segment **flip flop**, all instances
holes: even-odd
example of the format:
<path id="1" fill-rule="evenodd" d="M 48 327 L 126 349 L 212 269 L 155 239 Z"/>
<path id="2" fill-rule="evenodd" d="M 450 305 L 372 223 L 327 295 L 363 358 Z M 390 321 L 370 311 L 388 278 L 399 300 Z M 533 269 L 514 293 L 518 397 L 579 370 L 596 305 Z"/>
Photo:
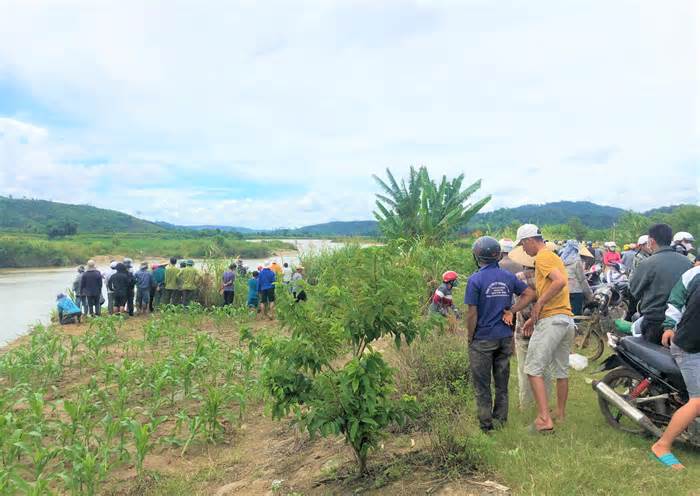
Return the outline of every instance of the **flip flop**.
<path id="1" fill-rule="evenodd" d="M 554 433 L 554 428 L 540 429 L 538 429 L 534 423 L 529 425 L 529 432 L 532 434 L 546 435 L 550 435 Z"/>
<path id="2" fill-rule="evenodd" d="M 668 467 L 676 469 L 673 465 L 678 465 L 681 467 L 685 468 L 677 458 L 677 457 L 670 452 L 663 455 L 659 457 L 653 451 L 649 453 L 649 457 Z"/>

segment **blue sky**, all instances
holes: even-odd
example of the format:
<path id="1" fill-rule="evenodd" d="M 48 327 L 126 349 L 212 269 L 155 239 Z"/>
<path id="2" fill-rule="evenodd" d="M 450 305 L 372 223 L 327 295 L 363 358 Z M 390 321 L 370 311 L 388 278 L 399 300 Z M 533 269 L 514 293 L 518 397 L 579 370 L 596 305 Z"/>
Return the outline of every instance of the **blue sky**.
<path id="1" fill-rule="evenodd" d="M 0 3 L 0 193 L 115 208 L 150 219 L 185 224 L 229 224 L 263 228 L 371 218 L 375 185 L 371 177 L 389 167 L 399 176 L 411 165 L 427 165 L 433 175 L 465 173 L 467 180 L 483 179 L 482 194 L 494 195 L 489 208 L 562 200 L 586 200 L 638 210 L 674 203 L 699 203 L 700 32 L 697 5 L 694 1 L 650 2 L 611 0 L 496 2 L 484 0 L 241 2 L 205 1 L 54 1 L 10 0 Z"/>

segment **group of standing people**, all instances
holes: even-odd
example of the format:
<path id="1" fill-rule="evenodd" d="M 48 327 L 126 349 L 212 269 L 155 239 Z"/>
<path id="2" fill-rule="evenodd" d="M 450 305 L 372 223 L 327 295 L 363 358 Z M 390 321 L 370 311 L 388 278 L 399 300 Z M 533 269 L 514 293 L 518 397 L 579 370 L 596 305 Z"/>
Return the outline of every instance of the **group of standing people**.
<path id="1" fill-rule="evenodd" d="M 178 260 L 173 256 L 167 264 L 142 262 L 138 270 L 133 270 L 133 259 L 127 258 L 120 262 L 113 259 L 107 272 L 100 272 L 92 259 L 85 266 L 78 267 L 72 288 L 75 301 L 62 292 L 56 297 L 60 324 L 80 322 L 82 316 L 94 315 L 99 316 L 102 311 L 102 306 L 106 301 L 109 314 L 127 314 L 132 317 L 136 312 L 143 314 L 154 311 L 160 304 L 188 305 L 195 299 L 202 286 L 203 276 L 195 269 L 193 260 Z M 274 318 L 275 294 L 275 282 L 280 281 L 291 292 L 296 301 L 306 301 L 306 294 L 302 284 L 304 267 L 299 265 L 293 270 L 287 262 L 282 264 L 267 261 L 252 273 L 248 281 L 247 307 L 259 310 L 265 317 Z M 235 262 L 231 263 L 223 274 L 220 289 L 224 305 L 233 305 L 235 294 L 235 280 L 248 273 L 239 257 Z M 102 285 L 106 288 L 107 300 L 103 296 Z"/>
<path id="2" fill-rule="evenodd" d="M 60 324 L 79 322 L 81 316 L 100 316 L 102 311 L 102 305 L 106 302 L 108 314 L 127 314 L 132 317 L 136 312 L 143 314 L 151 312 L 161 304 L 177 304 L 188 305 L 196 293 L 202 278 L 191 260 L 181 260 L 178 266 L 177 258 L 172 257 L 169 264 L 155 263 L 150 266 L 146 261 L 141 263 L 138 270 L 133 269 L 133 259 L 125 258 L 121 261 L 112 260 L 108 269 L 103 272 L 99 271 L 94 260 L 89 260 L 85 266 L 78 267 L 72 288 L 75 302 L 62 292 L 57 297 L 57 306 Z M 106 290 L 107 300 L 103 296 L 103 284 Z"/>
<path id="3" fill-rule="evenodd" d="M 638 305 L 643 337 L 654 343 L 669 346 L 686 382 L 690 398 L 688 404 L 677 412 L 668 429 L 668 437 L 657 442 L 653 450 L 659 458 L 669 451 L 672 439 L 700 414 L 700 264 L 693 268 L 693 237 L 686 232 L 673 235 L 670 225 L 656 224 L 631 247 L 632 252 L 606 256 L 595 247 L 588 247 L 572 240 L 559 245 L 546 241 L 537 225 L 527 224 L 518 228 L 516 242 L 485 237 L 477 239 L 472 250 L 479 269 L 469 277 L 464 302 L 467 306 L 466 323 L 469 347 L 471 374 L 476 395 L 477 411 L 481 430 L 489 431 L 505 423 L 508 416 L 508 390 L 511 354 L 517 357 L 520 407 L 524 408 L 534 400 L 538 412 L 530 428 L 536 433 L 551 433 L 557 422 L 565 421 L 568 396 L 569 356 L 575 333 L 573 315 L 581 313 L 585 301 L 593 296 L 585 276 L 585 267 L 600 257 L 600 262 L 612 266 L 626 261 L 630 266 L 630 290 Z M 451 291 L 457 283 L 458 273 L 449 271 L 443 274 L 443 283 L 434 293 L 430 309 L 444 315 L 455 312 Z M 553 380 L 555 384 L 556 406 L 552 414 L 549 408 Z M 605 244 L 606 253 L 616 253 L 615 244 Z"/>
<path id="4" fill-rule="evenodd" d="M 275 286 L 278 281 L 291 292 L 296 302 L 306 301 L 307 297 L 302 282 L 304 278 L 304 269 L 303 265 L 297 265 L 293 270 L 287 262 L 281 265 L 276 262 L 267 261 L 262 265 L 257 267 L 248 281 L 248 287 L 247 304 L 248 308 L 255 309 L 268 319 L 274 319 L 275 303 Z M 233 288 L 236 275 L 233 271 L 233 266 L 229 266 L 229 271 L 224 273 L 222 287 L 226 301 L 233 302 Z M 226 290 L 231 294 L 226 298 Z"/>

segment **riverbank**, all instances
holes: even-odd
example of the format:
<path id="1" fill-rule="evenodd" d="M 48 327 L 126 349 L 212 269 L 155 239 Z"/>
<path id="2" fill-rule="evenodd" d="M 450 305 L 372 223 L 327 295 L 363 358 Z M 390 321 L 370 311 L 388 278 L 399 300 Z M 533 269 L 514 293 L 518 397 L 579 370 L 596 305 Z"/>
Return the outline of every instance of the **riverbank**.
<path id="1" fill-rule="evenodd" d="M 0 233 L 0 268 L 47 267 L 57 267 L 84 263 L 89 259 L 98 256 L 113 258 L 128 256 L 136 260 L 144 258 L 232 258 L 237 257 L 259 259 L 271 256 L 277 251 L 295 249 L 294 245 L 288 242 L 276 240 L 265 240 L 258 243 L 223 235 L 209 236 L 162 233 L 145 234 L 117 233 L 111 235 L 87 234 L 68 237 L 55 240 L 48 240 L 40 236 Z"/>

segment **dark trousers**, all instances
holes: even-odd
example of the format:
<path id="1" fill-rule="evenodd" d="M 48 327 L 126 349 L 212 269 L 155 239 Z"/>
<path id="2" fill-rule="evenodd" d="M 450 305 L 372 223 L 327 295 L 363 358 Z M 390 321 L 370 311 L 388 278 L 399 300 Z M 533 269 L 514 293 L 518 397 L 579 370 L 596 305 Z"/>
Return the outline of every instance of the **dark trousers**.
<path id="1" fill-rule="evenodd" d="M 583 314 L 584 297 L 583 293 L 570 293 L 570 304 L 572 308 L 572 313 L 577 316 L 579 316 Z"/>
<path id="2" fill-rule="evenodd" d="M 114 313 L 114 293 L 112 292 L 108 292 L 107 295 L 107 302 L 108 312 L 110 315 Z"/>
<path id="3" fill-rule="evenodd" d="M 294 292 L 293 295 L 295 297 L 295 301 L 298 302 L 305 301 L 307 300 L 307 296 L 304 290 L 302 290 L 298 292 Z"/>
<path id="4" fill-rule="evenodd" d="M 660 345 L 663 332 L 663 319 L 656 316 L 643 315 L 643 320 L 641 326 L 641 331 L 644 338 L 648 341 L 655 344 Z"/>
<path id="5" fill-rule="evenodd" d="M 100 302 L 101 298 L 101 294 L 96 296 L 87 296 L 87 310 L 90 315 L 95 315 L 99 316 L 101 313 L 101 306 Z"/>
<path id="6" fill-rule="evenodd" d="M 182 299 L 182 305 L 186 306 L 189 305 L 194 295 L 194 290 L 183 289 L 182 291 L 181 289 Z"/>
<path id="7" fill-rule="evenodd" d="M 224 301 L 224 305 L 228 305 L 232 304 L 234 300 L 235 292 L 233 291 L 224 291 L 223 294 Z"/>
<path id="8" fill-rule="evenodd" d="M 477 412 L 481 429 L 486 430 L 494 429 L 493 421 L 506 423 L 508 415 L 508 387 L 510 363 L 510 357 L 513 352 L 513 338 L 509 337 L 496 340 L 474 340 L 469 347 L 470 368 L 477 406 Z M 492 375 L 494 380 L 495 392 L 495 401 L 492 397 L 491 384 Z"/>
<path id="9" fill-rule="evenodd" d="M 79 312 L 74 313 L 66 314 L 59 310 L 59 321 L 61 325 L 70 324 L 77 322 L 80 323 L 81 321 L 81 313 Z"/>
<path id="10" fill-rule="evenodd" d="M 132 287 L 127 290 L 127 300 L 126 304 L 127 310 L 129 315 L 132 316 L 134 315 L 134 288 Z"/>
<path id="11" fill-rule="evenodd" d="M 180 303 L 175 301 L 175 297 L 178 291 L 174 289 L 164 289 L 163 297 L 162 302 L 164 304 L 175 304 Z"/>
<path id="12" fill-rule="evenodd" d="M 154 302 L 155 294 L 157 290 L 157 288 L 152 286 L 150 289 L 149 298 L 149 309 L 152 313 L 154 310 Z"/>
<path id="13" fill-rule="evenodd" d="M 81 309 L 84 315 L 88 315 L 88 304 L 87 297 L 83 295 L 78 295 L 80 296 L 76 296 L 76 302 L 77 306 Z"/>

